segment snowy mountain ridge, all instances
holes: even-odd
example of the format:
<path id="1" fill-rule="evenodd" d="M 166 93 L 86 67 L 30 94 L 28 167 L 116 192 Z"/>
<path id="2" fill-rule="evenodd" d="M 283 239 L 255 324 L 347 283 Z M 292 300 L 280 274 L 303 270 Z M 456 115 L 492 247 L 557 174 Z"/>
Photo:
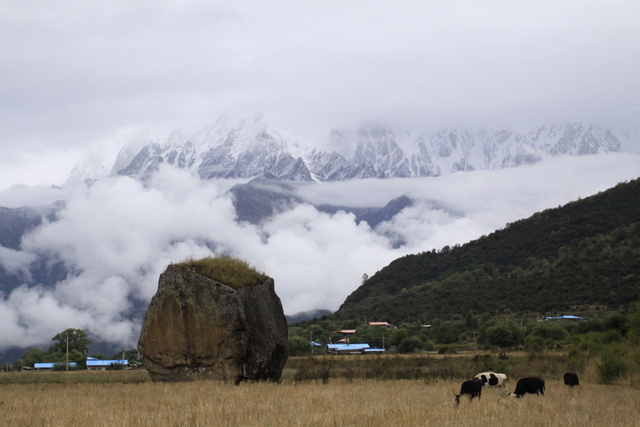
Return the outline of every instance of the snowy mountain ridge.
<path id="1" fill-rule="evenodd" d="M 345 155 L 321 148 L 290 133 L 277 130 L 260 114 L 245 119 L 235 126 L 222 118 L 215 124 L 190 135 L 179 131 L 149 135 L 142 144 L 130 144 L 121 150 L 115 161 L 100 162 L 93 158 L 82 159 L 71 173 L 68 183 L 97 179 L 111 175 L 125 175 L 146 181 L 164 163 L 196 171 L 201 179 L 228 178 L 251 178 L 267 172 L 280 179 L 299 181 L 341 181 L 354 179 L 375 178 L 439 176 L 459 171 L 497 169 L 535 163 L 547 157 L 566 155 L 587 155 L 611 152 L 639 151 L 640 133 L 621 133 L 617 136 L 609 130 L 598 126 L 578 123 L 540 126 L 524 133 L 507 129 L 473 132 L 461 129 L 451 129 L 434 132 L 396 131 L 381 127 L 361 128 L 356 131 L 332 131 L 328 145 L 340 148 Z"/>

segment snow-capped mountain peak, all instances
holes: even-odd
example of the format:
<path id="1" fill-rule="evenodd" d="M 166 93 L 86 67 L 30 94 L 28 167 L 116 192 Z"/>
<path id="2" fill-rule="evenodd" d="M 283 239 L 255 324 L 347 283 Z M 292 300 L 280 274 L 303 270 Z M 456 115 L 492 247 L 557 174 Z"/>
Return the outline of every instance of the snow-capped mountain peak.
<path id="1" fill-rule="evenodd" d="M 340 181 L 348 179 L 436 176 L 459 171 L 503 168 L 535 163 L 546 157 L 565 155 L 587 155 L 610 152 L 616 152 L 638 146 L 640 134 L 624 133 L 624 145 L 613 132 L 601 127 L 578 123 L 545 125 L 524 132 L 507 129 L 486 130 L 474 132 L 462 129 L 446 129 L 434 132 L 398 131 L 382 127 L 364 127 L 355 131 L 345 130 L 332 132 L 327 145 L 336 149 L 326 149 L 306 141 L 292 132 L 277 129 L 260 113 L 244 119 L 235 125 L 225 118 L 221 118 L 212 126 L 191 134 L 178 130 L 149 134 L 142 145 L 129 145 L 121 150 L 111 168 L 104 165 L 96 166 L 96 161 L 89 158 L 81 160 L 72 173 L 73 181 L 103 176 L 108 173 L 132 176 L 144 180 L 153 174 L 160 164 L 164 163 L 196 171 L 202 179 L 223 178 L 251 178 L 268 172 L 277 178 L 300 181 Z"/>

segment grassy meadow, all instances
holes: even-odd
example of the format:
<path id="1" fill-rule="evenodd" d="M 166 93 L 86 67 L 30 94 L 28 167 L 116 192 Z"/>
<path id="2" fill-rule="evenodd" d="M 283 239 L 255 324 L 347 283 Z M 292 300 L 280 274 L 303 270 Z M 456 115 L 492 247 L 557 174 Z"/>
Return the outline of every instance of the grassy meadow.
<path id="1" fill-rule="evenodd" d="M 443 379 L 425 375 L 419 378 L 387 380 L 355 378 L 343 375 L 346 364 L 357 363 L 357 359 L 317 358 L 334 361 L 337 365 L 329 379 L 294 380 L 308 358 L 294 359 L 291 367 L 287 367 L 281 383 L 244 383 L 239 386 L 210 381 L 186 383 L 152 383 L 144 371 L 69 372 L 35 372 L 0 374 L 0 425 L 17 426 L 162 426 L 429 426 L 509 426 L 516 425 L 539 426 L 587 426 L 591 425 L 640 426 L 640 387 L 636 381 L 625 380 L 612 385 L 602 385 L 592 382 L 592 372 L 587 368 L 581 376 L 582 386 L 569 390 L 559 378 L 546 377 L 546 393 L 544 397 L 528 395 L 521 399 L 507 397 L 501 390 L 485 388 L 481 399 L 470 402 L 466 397 L 456 407 L 453 394 L 459 392 L 460 378 Z M 449 364 L 467 366 L 468 358 L 434 359 L 432 365 Z M 517 377 L 511 377 L 509 387 L 512 391 Z M 399 358 L 388 358 L 396 364 L 402 364 Z"/>

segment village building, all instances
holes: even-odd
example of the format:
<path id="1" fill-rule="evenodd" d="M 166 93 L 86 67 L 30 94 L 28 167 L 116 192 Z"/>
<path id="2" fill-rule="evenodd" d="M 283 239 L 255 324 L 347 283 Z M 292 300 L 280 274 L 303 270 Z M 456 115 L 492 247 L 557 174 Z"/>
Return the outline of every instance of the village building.
<path id="1" fill-rule="evenodd" d="M 86 363 L 87 369 L 92 370 L 105 370 L 113 364 L 116 365 L 120 365 L 127 366 L 129 361 L 125 359 L 111 360 L 101 360 L 91 357 L 87 357 Z"/>
<path id="2" fill-rule="evenodd" d="M 40 363 L 34 363 L 34 370 L 53 370 L 56 366 L 65 366 L 66 368 L 66 363 L 62 362 L 52 363 L 54 362 L 42 362 Z M 69 367 L 71 368 L 75 368 L 76 367 L 76 363 L 72 362 L 73 363 L 69 363 Z"/>
<path id="3" fill-rule="evenodd" d="M 369 344 L 365 343 L 358 344 L 328 344 L 326 349 L 327 353 L 338 355 L 341 354 L 357 354 L 378 353 L 382 353 L 386 350 L 378 348 L 370 348 Z"/>
<path id="4" fill-rule="evenodd" d="M 383 327 L 386 329 L 397 329 L 397 327 L 387 322 L 368 322 L 369 326 L 376 326 Z"/>
<path id="5" fill-rule="evenodd" d="M 569 321 L 578 322 L 584 320 L 584 318 L 582 317 L 571 315 L 563 315 L 561 316 L 550 316 L 546 317 L 543 319 L 539 317 L 537 321 L 543 321 L 541 320 L 550 321 L 548 320 L 555 321 Z"/>

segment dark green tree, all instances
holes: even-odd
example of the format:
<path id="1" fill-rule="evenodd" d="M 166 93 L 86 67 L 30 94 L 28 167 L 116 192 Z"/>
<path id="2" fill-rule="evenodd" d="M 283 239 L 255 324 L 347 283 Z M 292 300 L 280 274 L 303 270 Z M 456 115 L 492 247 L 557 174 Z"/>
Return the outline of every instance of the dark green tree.
<path id="1" fill-rule="evenodd" d="M 403 340 L 409 336 L 409 333 L 407 329 L 403 328 L 399 328 L 392 331 L 389 337 L 389 341 L 391 345 L 398 346 Z"/>
<path id="2" fill-rule="evenodd" d="M 556 322 L 540 322 L 534 326 L 531 333 L 536 336 L 540 336 L 543 340 L 549 338 L 557 341 L 565 339 L 568 335 L 567 330 L 563 326 Z"/>
<path id="3" fill-rule="evenodd" d="M 511 346 L 514 342 L 514 338 L 512 332 L 506 325 L 500 324 L 487 329 L 486 335 L 487 341 L 489 344 L 498 346 L 503 348 Z"/>
<path id="4" fill-rule="evenodd" d="M 466 313 L 464 323 L 466 328 L 474 329 L 478 327 L 478 321 L 477 317 L 473 314 L 474 313 L 470 311 Z"/>
<path id="5" fill-rule="evenodd" d="M 31 348 L 26 350 L 18 361 L 15 362 L 14 366 L 16 369 L 20 369 L 24 366 L 33 367 L 35 363 L 39 363 L 47 361 L 46 359 L 47 353 L 41 349 L 35 348 Z"/>
<path id="6" fill-rule="evenodd" d="M 59 353 L 66 354 L 67 350 L 67 338 L 68 340 L 68 347 L 70 354 L 74 349 L 85 355 L 88 350 L 88 347 L 91 342 L 87 334 L 84 330 L 70 328 L 57 334 L 52 338 L 53 343 L 49 348 L 49 353 Z"/>
<path id="7" fill-rule="evenodd" d="M 526 335 L 524 343 L 524 348 L 526 352 L 533 353 L 538 353 L 543 351 L 544 347 L 544 340 L 541 336 L 531 335 Z"/>
<path id="8" fill-rule="evenodd" d="M 628 328 L 628 318 L 624 314 L 618 313 L 613 313 L 605 319 L 604 323 L 607 329 L 614 329 L 619 331 L 623 336 L 626 335 Z"/>
<path id="9" fill-rule="evenodd" d="M 415 336 L 411 336 L 404 339 L 402 341 L 398 346 L 398 351 L 401 353 L 411 353 L 421 349 L 423 345 L 422 340 Z"/>
<path id="10" fill-rule="evenodd" d="M 632 343 L 636 344 L 640 344 L 640 302 L 635 302 L 634 309 L 628 320 L 629 331 L 628 332 L 628 336 Z"/>
<path id="11" fill-rule="evenodd" d="M 489 344 L 498 346 L 502 348 L 515 346 L 523 343 L 524 339 L 524 334 L 520 327 L 513 322 L 508 321 L 499 323 L 486 329 L 486 340 Z"/>

